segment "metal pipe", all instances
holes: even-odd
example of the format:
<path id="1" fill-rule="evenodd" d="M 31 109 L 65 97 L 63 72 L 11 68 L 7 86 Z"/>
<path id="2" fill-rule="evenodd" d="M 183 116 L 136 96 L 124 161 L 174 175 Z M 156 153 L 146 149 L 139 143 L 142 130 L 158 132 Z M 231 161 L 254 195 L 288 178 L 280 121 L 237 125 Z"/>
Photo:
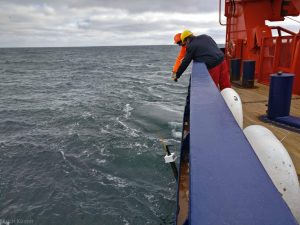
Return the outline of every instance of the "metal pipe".
<path id="1" fill-rule="evenodd" d="M 223 0 L 219 0 L 219 24 L 223 26 L 226 26 L 226 24 L 223 24 L 221 20 L 221 1 Z"/>
<path id="2" fill-rule="evenodd" d="M 282 31 L 291 35 L 295 35 L 297 34 L 289 30 L 279 26 L 270 26 L 271 29 L 277 29 L 278 31 Z"/>

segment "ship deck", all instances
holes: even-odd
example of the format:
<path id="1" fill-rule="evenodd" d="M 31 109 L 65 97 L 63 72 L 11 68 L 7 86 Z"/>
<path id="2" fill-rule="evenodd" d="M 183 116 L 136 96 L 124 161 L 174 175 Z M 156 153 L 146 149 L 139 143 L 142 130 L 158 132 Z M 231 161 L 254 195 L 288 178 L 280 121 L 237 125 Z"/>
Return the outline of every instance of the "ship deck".
<path id="1" fill-rule="evenodd" d="M 266 115 L 267 105 L 268 104 L 269 86 L 263 85 L 255 82 L 255 88 L 251 89 L 246 89 L 242 88 L 237 85 L 233 85 L 233 87 L 239 94 L 243 104 L 244 122 L 244 128 L 250 125 L 262 125 L 266 127 L 272 131 L 275 135 L 282 143 L 285 147 L 289 153 L 295 166 L 298 176 L 300 181 L 300 132 L 294 131 L 290 129 L 281 127 L 275 124 L 269 123 L 262 120 L 260 116 Z M 300 96 L 293 95 L 292 99 L 290 115 L 300 117 Z"/>

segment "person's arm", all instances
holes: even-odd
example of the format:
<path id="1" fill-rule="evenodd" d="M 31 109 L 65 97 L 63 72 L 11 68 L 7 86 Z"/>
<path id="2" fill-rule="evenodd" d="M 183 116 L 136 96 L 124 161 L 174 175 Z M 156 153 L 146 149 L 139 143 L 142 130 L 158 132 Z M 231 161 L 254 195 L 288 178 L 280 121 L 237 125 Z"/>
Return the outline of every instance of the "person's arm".
<path id="1" fill-rule="evenodd" d="M 181 63 L 181 64 L 178 69 L 176 74 L 176 78 L 178 79 L 186 69 L 189 65 L 193 58 L 194 52 L 194 48 L 191 47 L 193 46 L 188 46 L 187 49 L 187 51 L 184 58 Z"/>
<path id="2" fill-rule="evenodd" d="M 178 70 L 179 66 L 180 66 L 182 61 L 185 56 L 186 52 L 186 47 L 184 46 L 182 46 L 178 55 L 176 59 L 176 61 L 173 67 L 173 73 L 176 73 Z"/>

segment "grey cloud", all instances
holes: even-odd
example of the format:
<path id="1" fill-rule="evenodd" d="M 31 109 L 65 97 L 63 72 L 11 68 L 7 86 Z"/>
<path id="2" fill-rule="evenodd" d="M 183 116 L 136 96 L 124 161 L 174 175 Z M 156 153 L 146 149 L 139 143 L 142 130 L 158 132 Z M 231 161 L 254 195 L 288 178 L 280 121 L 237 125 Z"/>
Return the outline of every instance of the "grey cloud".
<path id="1" fill-rule="evenodd" d="M 208 28 L 212 23 L 206 22 L 206 18 L 198 19 L 199 13 L 193 13 L 195 7 L 189 12 L 183 13 L 182 8 L 188 12 L 188 6 L 198 4 L 195 0 L 186 1 L 183 8 L 183 3 L 177 0 L 171 2 L 163 2 L 156 0 L 150 2 L 142 0 L 140 1 L 123 1 L 119 0 L 115 1 L 72 0 L 60 1 L 55 0 L 49 1 L 36 1 L 30 0 L 24 1 L 16 0 L 2 1 L 0 8 L 1 12 L 0 17 L 0 47 L 19 46 L 36 46 L 103 45 L 120 45 L 143 44 L 172 44 L 173 35 L 185 28 Z M 123 38 L 127 36 L 134 37 L 131 39 Z"/>
<path id="2" fill-rule="evenodd" d="M 127 9 L 130 12 L 136 12 L 136 13 L 148 11 L 172 12 L 176 11 L 177 12 L 193 13 L 202 12 L 208 12 L 217 10 L 218 6 L 218 0 L 212 0 L 208 1 L 202 0 L 189 0 L 185 1 L 179 0 L 169 0 L 165 1 L 159 0 L 111 0 L 113 1 L 107 0 L 63 0 L 65 1 L 57 0 L 46 0 L 42 1 L 34 0 L 26 0 L 28 1 L 20 0 L 5 0 L 1 2 L 7 2 L 25 5 L 37 5 L 37 6 L 45 4 L 56 7 L 61 7 L 61 6 L 73 8 L 96 7 Z"/>
<path id="3" fill-rule="evenodd" d="M 153 1 L 139 0 L 117 0 L 113 1 L 93 0 L 46 0 L 42 1 L 32 0 L 1 0 L 0 9 L 0 47 L 23 46 L 80 46 L 103 45 L 132 45 L 163 44 L 172 44 L 173 35 L 187 28 L 192 30 L 197 34 L 206 33 L 214 37 L 218 43 L 224 43 L 225 35 L 225 29 L 218 24 L 218 0 L 204 1 L 206 0 L 167 1 L 151 0 Z"/>

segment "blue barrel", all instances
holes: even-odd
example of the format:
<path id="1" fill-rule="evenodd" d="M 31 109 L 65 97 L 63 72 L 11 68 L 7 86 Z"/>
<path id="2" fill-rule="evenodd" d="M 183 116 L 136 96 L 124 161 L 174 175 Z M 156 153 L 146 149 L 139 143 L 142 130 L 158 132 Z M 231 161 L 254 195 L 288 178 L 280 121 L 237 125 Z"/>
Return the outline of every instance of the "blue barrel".
<path id="1" fill-rule="evenodd" d="M 230 62 L 230 80 L 233 81 L 239 81 L 240 79 L 240 73 L 241 63 L 241 59 L 237 58 L 235 59 L 231 59 Z"/>
<path id="2" fill-rule="evenodd" d="M 244 60 L 243 63 L 243 68 L 242 85 L 243 87 L 250 88 L 254 87 L 255 71 L 255 61 L 253 60 Z"/>
<path id="3" fill-rule="evenodd" d="M 280 73 L 276 74 L 272 74 L 270 77 L 270 85 L 269 94 L 268 109 L 267 114 L 269 119 L 274 119 L 278 117 L 282 117 L 289 116 L 290 112 L 290 108 L 292 95 L 293 82 L 294 78 L 294 74 Z"/>

